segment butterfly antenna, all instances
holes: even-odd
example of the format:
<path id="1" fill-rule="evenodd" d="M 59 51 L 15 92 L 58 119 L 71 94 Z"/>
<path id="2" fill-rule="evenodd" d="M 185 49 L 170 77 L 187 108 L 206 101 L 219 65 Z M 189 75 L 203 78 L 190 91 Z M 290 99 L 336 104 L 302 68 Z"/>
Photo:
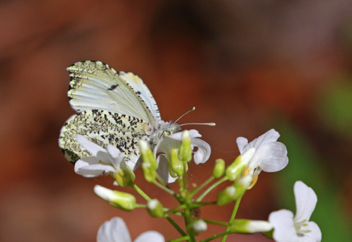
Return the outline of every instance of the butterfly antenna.
<path id="1" fill-rule="evenodd" d="M 179 117 L 175 122 L 176 123 L 183 117 L 187 114 L 195 110 L 195 107 L 194 107 Z"/>
<path id="2" fill-rule="evenodd" d="M 188 123 L 182 124 L 179 126 L 190 125 L 204 125 L 211 126 L 215 126 L 216 124 L 212 122 L 213 123 Z"/>

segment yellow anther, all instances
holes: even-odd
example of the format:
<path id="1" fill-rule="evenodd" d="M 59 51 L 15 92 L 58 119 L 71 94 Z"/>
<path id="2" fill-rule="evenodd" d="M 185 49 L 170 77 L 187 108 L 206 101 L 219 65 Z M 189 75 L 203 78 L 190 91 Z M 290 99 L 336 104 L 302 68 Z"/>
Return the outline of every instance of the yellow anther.
<path id="1" fill-rule="evenodd" d="M 258 175 L 254 175 L 253 178 L 252 182 L 248 188 L 248 190 L 252 188 L 256 183 L 258 179 Z"/>
<path id="2" fill-rule="evenodd" d="M 243 177 L 249 174 L 250 174 L 250 170 L 248 166 L 244 171 L 243 170 L 242 177 Z"/>

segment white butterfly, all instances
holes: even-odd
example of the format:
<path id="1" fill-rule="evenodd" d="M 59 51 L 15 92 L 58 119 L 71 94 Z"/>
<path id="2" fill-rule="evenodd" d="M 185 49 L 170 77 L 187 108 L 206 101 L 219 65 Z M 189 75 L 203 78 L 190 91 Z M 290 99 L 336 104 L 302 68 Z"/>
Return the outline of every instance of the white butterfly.
<path id="1" fill-rule="evenodd" d="M 109 144 L 113 145 L 125 154 L 126 158 L 134 163 L 137 162 L 139 156 L 138 145 L 138 141 L 142 139 L 150 142 L 155 145 L 164 135 L 168 135 L 181 130 L 180 126 L 176 123 L 166 122 L 162 121 L 160 115 L 157 105 L 150 91 L 140 78 L 132 73 L 121 72 L 117 73 L 113 68 L 99 61 L 83 61 L 74 64 L 67 68 L 71 78 L 68 94 L 71 106 L 79 113 L 70 117 L 65 124 L 60 133 L 59 144 L 63 152 L 69 161 L 75 163 L 78 159 L 91 156 L 76 140 L 76 134 L 81 134 L 93 142 L 104 148 Z"/>

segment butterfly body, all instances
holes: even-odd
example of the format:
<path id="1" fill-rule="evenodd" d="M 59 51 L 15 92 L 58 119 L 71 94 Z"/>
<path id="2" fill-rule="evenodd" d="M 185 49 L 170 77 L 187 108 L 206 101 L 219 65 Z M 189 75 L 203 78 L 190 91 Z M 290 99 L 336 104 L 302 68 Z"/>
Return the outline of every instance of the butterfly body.
<path id="1" fill-rule="evenodd" d="M 160 115 L 157 105 L 152 95 L 147 87 L 139 77 L 131 73 L 122 72 L 118 73 L 106 64 L 99 61 L 85 61 L 76 63 L 67 68 L 70 74 L 71 79 L 68 94 L 71 105 L 78 113 L 67 120 L 60 133 L 59 144 L 68 160 L 74 163 L 81 158 L 92 156 L 76 140 L 76 134 L 81 134 L 93 142 L 104 148 L 109 144 L 112 144 L 125 154 L 126 158 L 136 163 L 139 157 L 138 144 L 139 139 L 149 141 L 151 145 L 156 144 L 163 135 L 168 135 L 180 130 L 180 126 L 175 123 L 162 121 Z"/>

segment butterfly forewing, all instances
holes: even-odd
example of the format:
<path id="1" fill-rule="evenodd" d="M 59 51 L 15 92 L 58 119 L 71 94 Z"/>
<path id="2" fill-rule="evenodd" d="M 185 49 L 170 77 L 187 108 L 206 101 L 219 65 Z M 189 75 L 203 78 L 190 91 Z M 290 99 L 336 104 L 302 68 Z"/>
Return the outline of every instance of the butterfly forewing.
<path id="1" fill-rule="evenodd" d="M 121 71 L 120 73 L 119 71 L 119 76 L 125 80 L 145 102 L 149 109 L 152 113 L 154 117 L 157 121 L 161 120 L 160 113 L 158 107 L 154 98 L 150 91 L 139 76 L 135 75 L 134 74 L 130 72 L 126 73 Z"/>
<path id="2" fill-rule="evenodd" d="M 109 144 L 115 146 L 123 152 L 128 159 L 131 159 L 139 154 L 138 149 L 138 141 L 142 139 L 146 140 L 149 135 L 151 134 L 152 130 L 149 124 L 137 118 L 102 110 L 88 110 L 71 117 L 62 129 L 59 141 L 61 147 L 68 160 L 74 163 L 80 158 L 92 156 L 88 151 L 84 150 L 76 140 L 76 134 L 81 134 L 93 142 L 104 148 Z"/>
<path id="3" fill-rule="evenodd" d="M 85 61 L 83 62 L 77 62 L 66 69 L 70 72 L 71 81 L 68 95 L 70 99 L 70 103 L 75 110 L 79 112 L 93 109 L 109 111 L 113 113 L 125 114 L 127 116 L 135 117 L 143 120 L 148 123 L 155 124 L 156 119 L 144 100 L 134 88 L 140 87 L 142 93 L 150 93 L 149 90 L 140 78 L 138 78 L 137 84 L 132 87 L 126 80 L 118 75 L 115 70 L 106 64 L 99 61 Z M 155 104 L 157 111 L 157 106 L 151 94 L 150 95 Z M 147 98 L 146 100 L 151 103 L 153 102 Z"/>

